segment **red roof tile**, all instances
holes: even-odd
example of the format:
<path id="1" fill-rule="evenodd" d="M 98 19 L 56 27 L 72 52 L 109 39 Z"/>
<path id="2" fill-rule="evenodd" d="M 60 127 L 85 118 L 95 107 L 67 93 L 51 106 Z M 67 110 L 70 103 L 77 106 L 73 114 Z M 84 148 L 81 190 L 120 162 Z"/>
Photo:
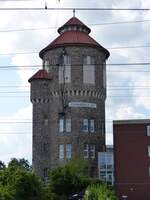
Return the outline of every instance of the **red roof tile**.
<path id="1" fill-rule="evenodd" d="M 43 70 L 40 70 L 33 75 L 28 81 L 31 82 L 31 81 L 39 79 L 52 80 L 52 78 L 48 73 L 47 71 L 42 69 Z"/>
<path id="2" fill-rule="evenodd" d="M 92 38 L 89 35 L 90 29 L 85 25 L 78 19 L 75 17 L 73 17 L 61 27 L 58 30 L 59 33 L 61 33 L 55 40 L 50 43 L 47 47 L 42 50 L 41 50 L 39 54 L 42 59 L 44 54 L 44 53 L 49 50 L 59 47 L 72 46 L 90 46 L 95 47 L 104 52 L 107 59 L 109 56 L 109 51 L 103 47 Z M 81 29 L 65 29 L 66 26 L 75 26 L 76 24 L 77 28 L 79 26 L 83 28 L 83 29 L 79 30 Z"/>
<path id="3" fill-rule="evenodd" d="M 75 17 L 73 17 L 69 20 L 62 26 L 58 29 L 58 33 L 60 33 L 62 28 L 66 26 L 72 26 L 77 25 L 78 26 L 85 27 L 88 31 L 89 34 L 91 31 L 89 27 L 88 27 L 82 22 L 77 18 Z"/>
<path id="4" fill-rule="evenodd" d="M 100 48 L 100 49 L 105 52 L 107 57 L 109 56 L 109 52 L 103 47 L 87 34 L 87 33 L 79 31 L 69 31 L 65 32 L 59 36 L 53 41 L 45 48 L 40 52 L 40 57 L 42 58 L 44 53 L 48 50 L 59 47 L 70 46 L 74 45 L 79 46 L 84 45 L 82 46 L 86 45 L 93 46 Z"/>

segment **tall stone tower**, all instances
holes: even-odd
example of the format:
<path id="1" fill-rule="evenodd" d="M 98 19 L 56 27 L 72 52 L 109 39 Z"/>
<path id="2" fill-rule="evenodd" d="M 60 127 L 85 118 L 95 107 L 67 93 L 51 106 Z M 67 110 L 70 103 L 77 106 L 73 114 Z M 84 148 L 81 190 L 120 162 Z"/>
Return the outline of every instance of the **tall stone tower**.
<path id="1" fill-rule="evenodd" d="M 88 35 L 92 31 L 76 17 L 72 17 L 68 22 L 58 29 L 59 36 L 45 48 L 39 54 L 43 61 L 43 69 L 39 71 L 29 79 L 31 86 L 31 101 L 33 104 L 33 166 L 36 173 L 42 177 L 47 177 L 47 172 L 48 170 L 66 162 L 74 157 L 78 157 L 89 160 L 92 176 L 97 176 L 98 160 L 98 152 L 103 150 L 105 143 L 105 110 L 106 88 L 106 60 L 109 56 L 109 52 Z"/>

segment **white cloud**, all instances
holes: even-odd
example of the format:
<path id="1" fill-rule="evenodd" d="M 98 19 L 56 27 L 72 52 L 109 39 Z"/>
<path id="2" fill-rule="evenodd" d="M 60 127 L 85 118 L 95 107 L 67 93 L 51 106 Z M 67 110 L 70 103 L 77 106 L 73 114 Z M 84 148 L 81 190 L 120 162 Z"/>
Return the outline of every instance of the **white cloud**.
<path id="1" fill-rule="evenodd" d="M 25 157 L 25 158 L 30 160 L 31 163 L 32 142 L 32 124 L 30 123 L 21 123 L 24 122 L 31 122 L 32 118 L 32 109 L 30 104 L 27 108 L 22 108 L 16 112 L 16 113 L 11 116 L 8 117 L 0 116 L 0 147 L 1 145 L 0 152 L 0 159 L 4 161 L 4 162 L 8 162 L 12 157 L 20 158 Z"/>

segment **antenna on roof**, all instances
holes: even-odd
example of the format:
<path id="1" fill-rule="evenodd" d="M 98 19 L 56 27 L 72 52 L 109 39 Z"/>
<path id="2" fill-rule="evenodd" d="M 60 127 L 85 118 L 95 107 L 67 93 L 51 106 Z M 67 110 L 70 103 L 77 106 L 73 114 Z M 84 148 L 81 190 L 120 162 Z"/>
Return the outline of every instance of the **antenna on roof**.
<path id="1" fill-rule="evenodd" d="M 73 17 L 75 17 L 75 9 L 73 9 Z"/>
<path id="2" fill-rule="evenodd" d="M 46 0 L 45 1 L 45 9 L 47 9 L 47 4 Z"/>

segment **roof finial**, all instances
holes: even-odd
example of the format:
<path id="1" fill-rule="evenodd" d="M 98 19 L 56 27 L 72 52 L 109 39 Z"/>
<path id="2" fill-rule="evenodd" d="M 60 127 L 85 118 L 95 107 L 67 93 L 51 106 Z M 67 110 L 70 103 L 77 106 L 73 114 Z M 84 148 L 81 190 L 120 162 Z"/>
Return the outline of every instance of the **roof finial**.
<path id="1" fill-rule="evenodd" d="M 75 17 L 75 9 L 73 9 L 73 17 Z"/>
<path id="2" fill-rule="evenodd" d="M 47 1 L 45 0 L 45 9 L 47 9 Z"/>

